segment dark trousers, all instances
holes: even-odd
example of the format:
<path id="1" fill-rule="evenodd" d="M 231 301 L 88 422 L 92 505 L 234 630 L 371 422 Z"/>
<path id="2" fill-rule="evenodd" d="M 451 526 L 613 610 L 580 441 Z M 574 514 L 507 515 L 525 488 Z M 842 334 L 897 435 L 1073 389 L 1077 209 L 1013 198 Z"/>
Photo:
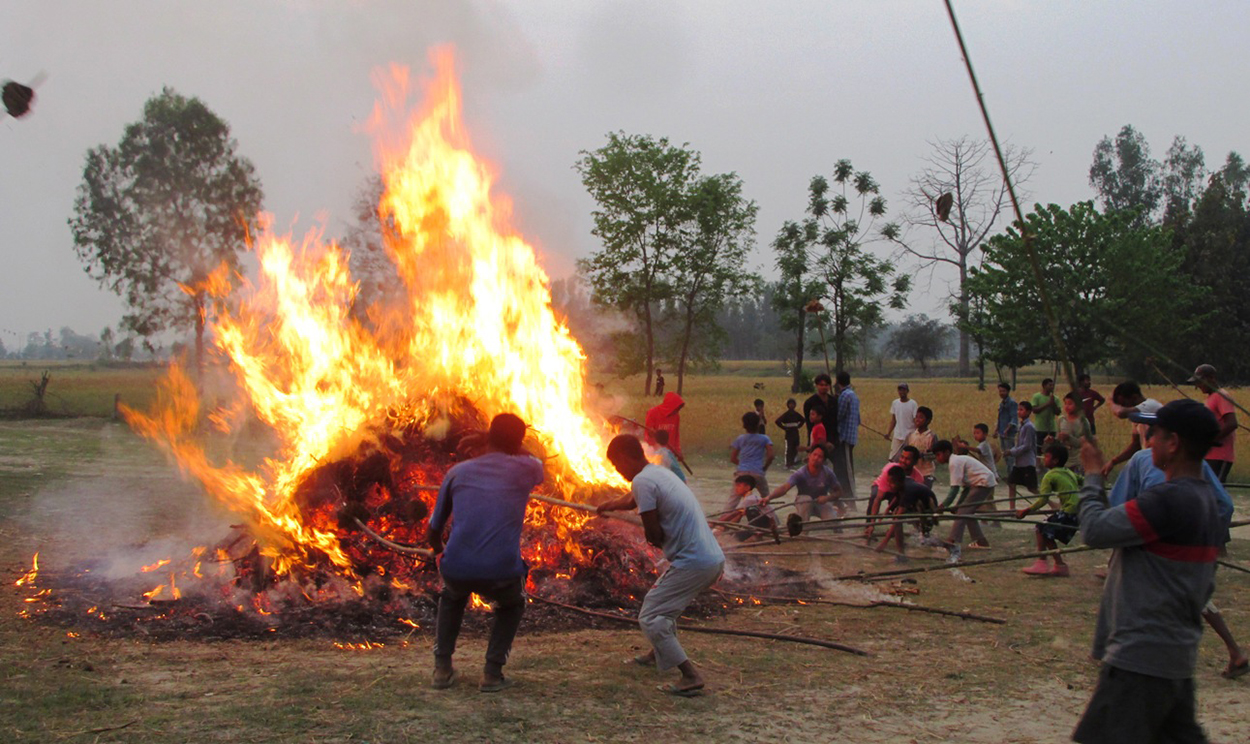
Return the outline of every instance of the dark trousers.
<path id="1" fill-rule="evenodd" d="M 833 449 L 832 468 L 839 482 L 842 492 L 842 499 L 849 509 L 854 510 L 855 498 L 855 479 L 853 459 L 853 452 L 855 445 L 843 442 L 839 442 Z"/>
<path id="2" fill-rule="evenodd" d="M 1196 718 L 1195 686 L 1192 679 L 1168 679 L 1135 673 L 1103 664 L 1095 691 L 1083 716 L 1072 735 L 1073 740 L 1085 744 L 1152 744 L 1157 742 L 1202 744 L 1208 741 Z"/>
<path id="3" fill-rule="evenodd" d="M 787 430 L 785 441 L 786 455 L 786 467 L 793 467 L 797 464 L 799 457 L 800 439 L 797 431 L 791 430 Z M 790 434 L 791 431 L 795 431 L 792 437 Z"/>
<path id="4" fill-rule="evenodd" d="M 498 677 L 507 660 L 524 612 L 525 602 L 524 587 L 525 577 L 497 580 L 456 581 L 445 578 L 439 597 L 434 654 L 436 661 L 449 664 L 454 651 L 466 608 L 471 594 L 477 594 L 494 605 L 494 620 L 487 648 L 485 672 Z"/>

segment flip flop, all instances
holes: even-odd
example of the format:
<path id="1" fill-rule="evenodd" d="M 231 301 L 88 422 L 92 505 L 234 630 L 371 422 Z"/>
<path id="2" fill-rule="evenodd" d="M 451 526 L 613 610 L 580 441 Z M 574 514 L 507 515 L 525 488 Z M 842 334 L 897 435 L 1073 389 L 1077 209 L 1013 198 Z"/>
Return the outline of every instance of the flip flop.
<path id="1" fill-rule="evenodd" d="M 680 688 L 674 683 L 668 683 L 657 686 L 657 690 L 666 694 L 681 697 L 688 698 L 701 696 L 704 692 L 703 685 L 691 688 Z"/>
<path id="2" fill-rule="evenodd" d="M 486 693 L 493 693 L 502 691 L 512 687 L 517 683 L 511 678 L 502 678 L 499 682 L 488 684 L 485 683 L 479 684 L 479 692 Z"/>
<path id="3" fill-rule="evenodd" d="M 981 545 L 975 542 L 967 545 L 965 550 L 990 550 L 992 546 L 985 545 Z"/>
<path id="4" fill-rule="evenodd" d="M 625 659 L 622 663 L 627 666 L 634 665 L 644 667 L 654 667 L 656 664 L 654 657 L 646 655 L 638 655 Z"/>
<path id="5" fill-rule="evenodd" d="M 1250 672 L 1250 660 L 1243 660 L 1242 663 L 1235 665 L 1230 664 L 1221 674 L 1222 677 L 1229 680 L 1236 679 Z"/>

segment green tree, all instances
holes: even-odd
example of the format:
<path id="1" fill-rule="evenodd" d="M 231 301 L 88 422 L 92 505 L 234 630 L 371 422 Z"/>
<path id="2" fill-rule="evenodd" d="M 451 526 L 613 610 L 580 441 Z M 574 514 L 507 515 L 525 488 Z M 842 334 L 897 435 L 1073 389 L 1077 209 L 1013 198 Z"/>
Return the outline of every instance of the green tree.
<path id="1" fill-rule="evenodd" d="M 927 364 L 931 360 L 938 358 L 945 346 L 950 331 L 950 327 L 924 314 L 914 314 L 909 316 L 894 329 L 887 343 L 888 350 L 898 358 L 910 359 L 921 366 L 923 374 L 927 376 L 929 372 Z"/>
<path id="2" fill-rule="evenodd" d="M 76 252 L 90 276 L 125 299 L 127 307 L 121 326 L 144 338 L 150 348 L 152 337 L 168 329 L 194 328 L 197 370 L 204 364 L 204 327 L 214 292 L 210 279 L 221 266 L 236 272 L 249 229 L 261 207 L 262 192 L 252 164 L 239 155 L 228 125 L 197 98 L 187 98 L 168 88 L 146 102 L 142 119 L 127 126 L 117 147 L 100 146 L 89 150 L 70 222 Z"/>
<path id="3" fill-rule="evenodd" d="M 677 393 L 682 393 L 688 362 L 714 359 L 725 336 L 717 321 L 717 315 L 728 298 L 744 296 L 761 280 L 745 268 L 747 255 L 754 244 L 757 205 L 743 196 L 743 183 L 735 173 L 710 176 L 699 179 L 687 194 L 689 221 L 685 235 L 672 254 L 668 283 L 672 290 L 672 305 L 678 327 L 671 356 L 677 363 Z"/>
<path id="4" fill-rule="evenodd" d="M 796 345 L 794 358 L 791 393 L 802 392 L 803 369 L 806 331 L 810 321 L 807 308 L 822 292 L 823 284 L 812 273 L 810 250 L 816 241 L 818 233 L 816 221 L 806 220 L 802 223 L 791 221 L 785 222 L 772 242 L 775 258 L 775 265 L 781 276 L 772 298 L 773 306 L 779 314 L 782 329 L 794 333 Z"/>
<path id="5" fill-rule="evenodd" d="M 106 326 L 101 332 L 99 338 L 99 345 L 98 360 L 106 362 L 111 361 L 114 357 L 114 353 L 115 335 L 111 327 Z"/>
<path id="6" fill-rule="evenodd" d="M 1188 361 L 1197 360 L 1215 365 L 1221 372 L 1221 379 L 1247 379 L 1250 375 L 1250 304 L 1245 300 L 1244 278 L 1250 270 L 1250 203 L 1248 199 L 1250 174 L 1240 156 L 1234 152 L 1229 155 L 1224 165 L 1210 177 L 1209 183 L 1195 202 L 1192 210 L 1175 227 L 1174 250 L 1184 258 L 1183 275 L 1208 293 L 1206 306 L 1213 320 L 1198 326 L 1188 338 L 1185 357 Z"/>
<path id="7" fill-rule="evenodd" d="M 592 152 L 583 151 L 575 167 L 598 208 L 593 211 L 594 226 L 592 233 L 602 241 L 603 248 L 577 264 L 590 285 L 595 303 L 617 309 L 636 320 L 642 333 L 616 337 L 621 342 L 636 340 L 635 349 L 621 348 L 625 359 L 636 359 L 645 372 L 644 393 L 651 393 L 657 351 L 658 305 L 674 296 L 669 276 L 674 254 L 680 249 L 690 216 L 689 194 L 699 175 L 700 155 L 686 146 L 672 146 L 666 138 L 655 139 L 647 135 L 630 135 L 621 132 L 608 134 L 608 144 Z"/>
<path id="8" fill-rule="evenodd" d="M 1096 192 L 1103 209 L 1107 211 L 1136 210 L 1137 214 L 1132 223 L 1137 226 L 1149 223 L 1162 200 L 1161 169 L 1159 162 L 1151 157 L 1149 145 L 1142 134 L 1129 125 L 1125 125 L 1113 140 L 1106 136 L 1096 145 L 1089 173 L 1089 182 Z"/>
<path id="9" fill-rule="evenodd" d="M 834 347 L 836 371 L 842 371 L 854 352 L 855 342 L 862 330 L 882 324 L 884 307 L 904 308 L 906 294 L 910 287 L 910 276 L 895 275 L 893 264 L 866 251 L 863 244 L 872 234 L 876 220 L 885 216 L 886 204 L 876 181 L 865 171 L 855 171 L 850 161 L 842 158 L 835 166 L 832 182 L 822 176 L 813 177 L 809 186 L 809 201 L 805 229 L 816 233 L 814 272 L 824 283 L 822 298 L 825 309 L 820 321 L 829 323 L 832 332 L 828 342 Z"/>
<path id="10" fill-rule="evenodd" d="M 919 261 L 921 270 L 946 265 L 958 272 L 954 296 L 957 318 L 968 313 L 969 297 L 965 289 L 969 268 L 979 263 L 979 250 L 986 239 L 993 234 L 1010 205 L 1006 184 L 989 141 L 965 137 L 931 142 L 925 166 L 913 178 L 903 197 L 907 210 L 901 224 L 888 224 L 881 233 Z M 1012 181 L 1017 188 L 1030 178 L 1036 166 L 1028 149 L 1008 147 L 1004 155 Z M 959 326 L 958 375 L 970 375 L 971 338 L 964 326 Z M 948 194 L 952 201 L 945 215 L 939 205 L 943 196 Z"/>
<path id="11" fill-rule="evenodd" d="M 1205 292 L 1193 287 L 1180 273 L 1183 257 L 1171 249 L 1168 232 L 1159 226 L 1136 226 L 1136 211 L 1100 213 L 1089 201 L 1064 209 L 1056 205 L 1038 206 L 1025 218 L 1037 252 L 1047 260 L 1044 269 L 1061 333 L 1073 363 L 1080 372 L 1093 365 L 1113 361 L 1135 370 L 1158 349 L 1173 349 L 1203 321 L 1198 307 Z M 982 266 L 970 273 L 969 290 L 985 302 L 980 319 L 992 357 L 1013 367 L 1024 361 L 1056 358 L 1040 308 L 1040 296 L 1029 267 L 1019 232 L 1013 227 L 989 241 Z"/>

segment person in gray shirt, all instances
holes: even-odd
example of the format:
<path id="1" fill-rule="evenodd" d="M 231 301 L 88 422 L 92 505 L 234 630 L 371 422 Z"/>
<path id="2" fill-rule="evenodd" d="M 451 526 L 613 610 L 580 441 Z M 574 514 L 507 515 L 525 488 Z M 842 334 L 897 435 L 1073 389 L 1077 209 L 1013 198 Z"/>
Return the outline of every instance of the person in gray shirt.
<path id="1" fill-rule="evenodd" d="M 643 666 L 655 665 L 662 671 L 676 667 L 682 674 L 677 682 L 661 685 L 658 689 L 669 694 L 686 697 L 701 694 L 706 682 L 676 638 L 676 621 L 695 597 L 718 580 L 723 570 L 725 557 L 707 522 L 701 506 L 692 491 L 669 470 L 649 463 L 638 439 L 629 435 L 618 435 L 608 445 L 607 456 L 619 473 L 631 483 L 631 492 L 597 507 L 599 513 L 637 508 L 648 543 L 661 549 L 670 564 L 646 595 L 639 613 L 639 624 L 652 647 L 651 651 L 632 660 Z"/>
<path id="2" fill-rule="evenodd" d="M 1216 494 L 1202 475 L 1203 460 L 1219 430 L 1214 415 L 1199 402 L 1177 399 L 1153 414 L 1133 414 L 1132 420 L 1154 426 L 1150 446 L 1153 463 L 1166 474 L 1166 482 L 1144 489 L 1137 498 L 1115 507 L 1108 506 L 1102 483 L 1103 454 L 1092 440 L 1084 444 L 1080 455 L 1087 474 L 1080 501 L 1080 532 L 1087 546 L 1113 549 L 1096 626 L 1092 656 L 1102 662 L 1097 688 L 1072 736 L 1076 742 L 1207 742 L 1197 721 L 1193 675 L 1202 628 L 1202 610 L 1213 593 L 1215 567 L 1224 534 Z"/>

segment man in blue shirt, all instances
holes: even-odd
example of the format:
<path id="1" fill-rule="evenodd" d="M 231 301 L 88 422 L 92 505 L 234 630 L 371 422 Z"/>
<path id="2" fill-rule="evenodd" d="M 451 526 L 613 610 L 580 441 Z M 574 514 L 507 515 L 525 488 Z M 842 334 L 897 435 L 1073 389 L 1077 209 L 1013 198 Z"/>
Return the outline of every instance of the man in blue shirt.
<path id="1" fill-rule="evenodd" d="M 998 394 L 1000 398 L 1000 403 L 997 410 L 995 433 L 999 440 L 1001 450 L 1004 456 L 1004 463 L 1009 473 L 1014 465 L 1014 458 L 1008 454 L 1009 450 L 1016 446 L 1017 418 L 1017 404 L 1011 396 L 1011 385 L 1005 381 L 998 384 Z"/>
<path id="2" fill-rule="evenodd" d="M 837 408 L 836 434 L 830 431 L 830 438 L 834 443 L 832 467 L 841 485 L 843 497 L 852 508 L 855 502 L 855 480 L 853 458 L 853 451 L 858 439 L 858 430 L 860 423 L 860 401 L 851 386 L 851 379 L 849 373 L 842 371 L 836 374 Z"/>
<path id="3" fill-rule="evenodd" d="M 530 492 L 545 479 L 542 463 L 522 448 L 527 425 L 515 414 L 497 414 L 489 426 L 486 453 L 453 466 L 444 477 L 428 527 L 427 539 L 436 554 L 441 554 L 438 564 L 443 583 L 438 606 L 433 684 L 436 689 L 450 688 L 456 679 L 452 659 L 469 596 L 475 593 L 494 604 L 494 619 L 479 691 L 496 693 L 512 684 L 502 673 L 523 614 L 525 602 L 524 587 L 528 569 L 520 554 L 521 531 Z M 444 551 L 443 531 L 454 514 L 450 535 Z"/>

